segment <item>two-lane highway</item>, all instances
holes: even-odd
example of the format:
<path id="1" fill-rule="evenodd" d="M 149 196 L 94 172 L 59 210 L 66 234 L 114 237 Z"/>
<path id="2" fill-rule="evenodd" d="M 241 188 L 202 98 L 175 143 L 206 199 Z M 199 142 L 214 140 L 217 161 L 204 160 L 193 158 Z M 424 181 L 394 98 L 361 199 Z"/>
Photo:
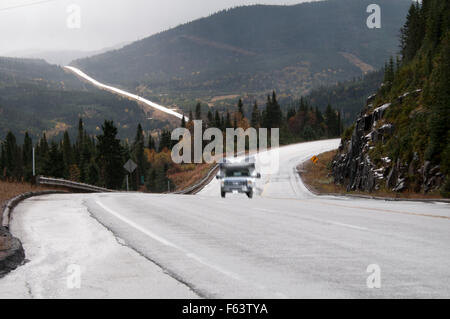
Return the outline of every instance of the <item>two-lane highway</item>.
<path id="1" fill-rule="evenodd" d="M 123 297 L 129 295 L 143 297 L 269 298 L 352 297 L 448 297 L 450 292 L 450 212 L 448 204 L 411 202 L 399 202 L 315 196 L 309 193 L 295 175 L 294 166 L 313 155 L 338 147 L 338 139 L 293 145 L 280 148 L 280 169 L 274 174 L 263 174 L 259 187 L 260 191 L 252 201 L 243 195 L 231 195 L 220 199 L 218 181 L 212 181 L 199 195 L 156 195 L 133 193 L 77 195 L 53 195 L 27 200 L 15 210 L 12 232 L 23 240 L 30 262 L 0 281 L 0 297 L 12 286 L 22 282 L 25 288 L 12 290 L 14 294 L 31 297 L 63 296 L 68 297 Z M 69 289 L 63 279 L 67 277 L 66 266 L 77 263 L 83 269 L 80 289 Z M 368 288 L 368 265 L 377 265 L 381 288 Z M 123 284 L 124 290 L 117 290 Z"/>

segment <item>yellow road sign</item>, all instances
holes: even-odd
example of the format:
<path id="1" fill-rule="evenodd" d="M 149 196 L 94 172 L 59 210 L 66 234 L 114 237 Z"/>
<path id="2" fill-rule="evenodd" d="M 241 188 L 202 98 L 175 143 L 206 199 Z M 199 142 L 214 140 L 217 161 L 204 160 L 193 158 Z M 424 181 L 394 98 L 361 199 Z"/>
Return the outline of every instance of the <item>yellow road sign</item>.
<path id="1" fill-rule="evenodd" d="M 319 159 L 318 158 L 317 156 L 313 156 L 311 159 L 311 160 L 315 165 L 317 163 Z"/>

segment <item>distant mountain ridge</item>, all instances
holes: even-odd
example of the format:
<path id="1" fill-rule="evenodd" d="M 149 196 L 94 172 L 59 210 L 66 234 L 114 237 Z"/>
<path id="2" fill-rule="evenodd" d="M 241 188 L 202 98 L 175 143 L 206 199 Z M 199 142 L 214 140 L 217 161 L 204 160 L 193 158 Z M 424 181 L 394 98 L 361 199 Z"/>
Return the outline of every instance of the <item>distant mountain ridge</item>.
<path id="1" fill-rule="evenodd" d="M 8 52 L 2 55 L 13 58 L 36 59 L 41 59 L 45 60 L 48 64 L 54 64 L 62 66 L 68 65 L 72 61 L 77 59 L 81 59 L 87 57 L 104 53 L 113 50 L 119 49 L 125 46 L 128 43 L 119 43 L 119 44 L 98 50 L 91 51 L 71 50 L 31 50 L 25 50 Z"/>
<path id="2" fill-rule="evenodd" d="M 112 84 L 120 85 L 154 99 L 161 94 L 169 94 L 175 102 L 180 99 L 243 93 L 266 93 L 274 89 L 281 94 L 300 95 L 320 85 L 326 85 L 360 76 L 363 72 L 380 68 L 388 57 L 398 52 L 398 34 L 412 0 L 378 0 L 382 13 L 382 29 L 370 29 L 365 25 L 369 14 L 365 11 L 372 0 L 329 0 L 288 6 L 273 6 L 259 5 L 240 7 L 220 12 L 133 43 L 121 49 L 84 59 L 77 60 L 71 63 L 97 79 Z"/>

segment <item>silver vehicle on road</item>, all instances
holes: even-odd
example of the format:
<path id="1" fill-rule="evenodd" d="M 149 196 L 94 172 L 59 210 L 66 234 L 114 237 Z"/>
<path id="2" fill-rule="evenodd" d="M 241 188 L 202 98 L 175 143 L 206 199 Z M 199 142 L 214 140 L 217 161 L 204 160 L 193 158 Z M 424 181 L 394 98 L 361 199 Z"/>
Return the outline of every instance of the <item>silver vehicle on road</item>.
<path id="1" fill-rule="evenodd" d="M 243 162 L 227 162 L 226 160 L 222 163 L 220 163 L 219 167 L 220 171 L 216 177 L 217 179 L 221 180 L 221 195 L 223 199 L 226 195 L 226 193 L 245 193 L 249 198 L 253 197 L 255 186 L 255 179 L 261 178 L 261 174 L 257 173 L 256 174 L 255 163 L 251 163 L 247 161 Z"/>

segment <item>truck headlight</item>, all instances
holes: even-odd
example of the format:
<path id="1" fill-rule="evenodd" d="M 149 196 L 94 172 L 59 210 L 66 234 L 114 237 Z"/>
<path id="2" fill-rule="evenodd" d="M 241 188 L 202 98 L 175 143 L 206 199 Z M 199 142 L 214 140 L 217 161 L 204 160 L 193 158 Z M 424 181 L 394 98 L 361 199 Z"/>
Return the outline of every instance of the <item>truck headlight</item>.
<path id="1" fill-rule="evenodd" d="M 223 181 L 221 181 L 221 187 L 224 187 L 225 186 L 225 182 Z"/>

